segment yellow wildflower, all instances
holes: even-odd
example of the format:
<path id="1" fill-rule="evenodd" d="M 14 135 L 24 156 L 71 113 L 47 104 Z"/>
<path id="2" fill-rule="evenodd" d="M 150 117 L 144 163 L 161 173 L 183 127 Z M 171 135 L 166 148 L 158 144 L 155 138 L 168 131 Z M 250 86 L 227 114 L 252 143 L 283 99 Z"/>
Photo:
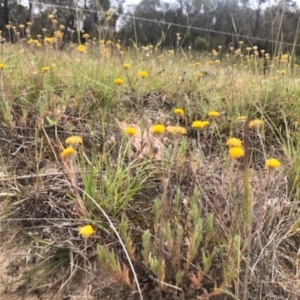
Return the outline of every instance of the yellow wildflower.
<path id="1" fill-rule="evenodd" d="M 231 147 L 229 150 L 229 155 L 232 159 L 236 159 L 240 158 L 244 156 L 244 149 L 240 147 Z"/>
<path id="2" fill-rule="evenodd" d="M 121 78 L 116 78 L 114 81 L 115 84 L 118 85 L 122 85 L 124 82 L 125 81 Z"/>
<path id="3" fill-rule="evenodd" d="M 72 156 L 76 153 L 74 148 L 72 147 L 68 147 L 66 148 L 61 152 L 61 156 L 63 159 L 72 157 Z"/>
<path id="4" fill-rule="evenodd" d="M 5 64 L 1 63 L 0 64 L 0 70 L 2 70 L 7 66 Z"/>
<path id="5" fill-rule="evenodd" d="M 140 70 L 139 75 L 141 78 L 145 78 L 148 77 L 148 72 L 146 71 L 141 71 Z"/>
<path id="6" fill-rule="evenodd" d="M 279 71 L 279 74 L 284 75 L 286 74 L 286 70 L 284 69 L 283 69 Z"/>
<path id="7" fill-rule="evenodd" d="M 187 133 L 185 128 L 180 126 L 168 126 L 166 129 L 168 132 L 174 135 L 181 134 L 185 134 Z"/>
<path id="8" fill-rule="evenodd" d="M 91 225 L 86 225 L 84 226 L 79 228 L 78 233 L 80 235 L 86 240 L 93 234 L 95 233 L 95 231 Z"/>
<path id="9" fill-rule="evenodd" d="M 129 69 L 130 68 L 130 64 L 128 63 L 124 63 L 123 66 L 124 69 Z"/>
<path id="10" fill-rule="evenodd" d="M 45 37 L 44 40 L 45 43 L 48 44 L 52 43 L 56 40 L 53 38 L 49 37 Z"/>
<path id="11" fill-rule="evenodd" d="M 173 111 L 173 113 L 177 116 L 184 116 L 184 110 L 179 108 L 175 108 Z"/>
<path id="12" fill-rule="evenodd" d="M 165 126 L 160 124 L 158 124 L 154 125 L 151 129 L 151 133 L 154 135 L 156 135 L 163 134 L 165 131 Z"/>
<path id="13" fill-rule="evenodd" d="M 85 45 L 80 45 L 75 49 L 79 52 L 82 53 L 86 51 L 86 49 Z"/>
<path id="14" fill-rule="evenodd" d="M 54 15 L 53 14 L 49 14 L 48 17 L 50 19 L 54 19 Z"/>
<path id="15" fill-rule="evenodd" d="M 50 71 L 50 67 L 48 66 L 44 66 L 43 68 L 42 66 L 42 71 L 45 73 L 49 71 Z"/>
<path id="16" fill-rule="evenodd" d="M 272 159 L 267 159 L 265 162 L 265 167 L 268 169 L 273 169 L 277 168 L 281 166 L 281 162 L 278 160 L 274 158 L 270 158 Z"/>
<path id="17" fill-rule="evenodd" d="M 220 113 L 216 111 L 210 111 L 209 113 L 208 111 L 208 116 L 212 118 L 216 118 L 220 116 Z"/>
<path id="18" fill-rule="evenodd" d="M 203 129 L 204 128 L 208 126 L 209 124 L 209 122 L 207 121 L 194 121 L 191 126 L 193 128 L 197 130 Z"/>
<path id="19" fill-rule="evenodd" d="M 132 137 L 136 135 L 137 135 L 137 130 L 135 128 L 131 127 L 126 127 L 124 130 L 125 134 Z"/>
<path id="20" fill-rule="evenodd" d="M 83 142 L 83 140 L 81 136 L 70 136 L 72 137 L 68 137 L 65 141 L 66 144 L 69 145 L 75 145 L 82 144 Z"/>
<path id="21" fill-rule="evenodd" d="M 89 35 L 90 34 L 87 33 L 83 34 L 83 38 L 86 39 L 90 38 L 89 37 Z"/>
<path id="22" fill-rule="evenodd" d="M 263 124 L 263 123 L 260 119 L 256 119 L 249 122 L 249 128 L 251 129 L 256 128 Z"/>
<path id="23" fill-rule="evenodd" d="M 35 44 L 35 40 L 30 38 L 27 42 L 29 44 Z"/>
<path id="24" fill-rule="evenodd" d="M 242 146 L 242 141 L 240 139 L 234 138 L 230 138 L 226 141 L 226 145 L 230 147 L 237 147 L 241 148 Z"/>
<path id="25" fill-rule="evenodd" d="M 246 122 L 245 121 L 247 120 L 247 116 L 240 116 L 238 117 L 237 117 L 236 121 Z"/>

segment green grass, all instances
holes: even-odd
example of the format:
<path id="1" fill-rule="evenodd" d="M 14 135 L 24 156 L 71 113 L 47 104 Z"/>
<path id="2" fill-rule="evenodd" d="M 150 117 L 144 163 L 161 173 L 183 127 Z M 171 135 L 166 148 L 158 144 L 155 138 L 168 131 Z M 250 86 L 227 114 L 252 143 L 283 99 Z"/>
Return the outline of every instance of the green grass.
<path id="1" fill-rule="evenodd" d="M 232 53 L 228 56 L 177 51 L 173 53 L 151 47 L 140 49 L 125 49 L 124 54 L 114 45 L 106 45 L 89 42 L 84 53 L 78 52 L 75 45 L 66 45 L 64 51 L 59 51 L 55 45 L 43 45 L 40 49 L 23 41 L 20 45 L 2 44 L 0 61 L 6 65 L 0 74 L 0 112 L 2 127 L 0 131 L 0 151 L 3 168 L 0 184 L 6 207 L 1 217 L 4 234 L 15 228 L 29 234 L 41 250 L 51 248 L 23 279 L 35 281 L 35 273 L 44 270 L 44 277 L 51 281 L 51 274 L 63 265 L 67 267 L 76 255 L 76 264 L 86 271 L 86 276 L 92 276 L 91 260 L 96 259 L 119 282 L 138 292 L 140 298 L 154 297 L 167 298 L 184 297 L 188 299 L 201 295 L 218 299 L 273 299 L 278 295 L 297 300 L 300 292 L 299 257 L 299 133 L 296 124 L 300 108 L 298 68 L 293 69 L 278 60 L 271 61 L 267 74 L 263 76 L 263 60 L 258 57 L 247 57 L 247 50 L 240 49 L 244 56 Z M 225 141 L 231 137 L 241 138 L 247 158 L 234 161 L 229 157 Z M 83 140 L 72 157 L 63 159 L 60 154 L 66 146 L 65 139 L 72 135 L 81 136 Z M 162 123 L 165 127 L 179 125 L 188 131 L 184 135 L 167 132 L 155 138 L 151 133 L 151 126 Z M 247 129 L 249 123 L 237 122 L 236 118 L 243 115 L 264 121 L 258 130 Z M 85 240 L 78 236 L 78 227 L 91 224 L 96 232 Z M 272 157 L 281 161 L 281 167 L 275 170 L 265 170 L 264 160 Z M 190 126 L 194 120 L 209 120 L 210 125 L 198 133 Z M 62 289 L 72 282 L 73 274 L 70 269 L 65 278 L 59 278 Z M 129 125 L 137 129 L 137 135 L 129 138 L 123 131 Z M 186 114 L 178 118 L 173 113 L 173 108 L 182 108 Z M 220 116 L 214 119 L 208 118 L 208 111 L 220 111 Z M 54 234 L 47 219 L 60 228 L 60 234 Z M 44 285 L 38 279 L 33 285 L 35 289 Z M 123 78 L 124 84 L 114 84 L 115 78 Z M 139 73 L 147 70 L 148 77 L 140 78 Z M 125 62 L 131 64 L 129 69 L 122 68 Z M 49 66 L 49 72 L 42 72 L 43 66 Z M 276 71 L 287 70 L 283 76 Z M 12 242 L 8 239 L 4 245 L 8 245 Z"/>

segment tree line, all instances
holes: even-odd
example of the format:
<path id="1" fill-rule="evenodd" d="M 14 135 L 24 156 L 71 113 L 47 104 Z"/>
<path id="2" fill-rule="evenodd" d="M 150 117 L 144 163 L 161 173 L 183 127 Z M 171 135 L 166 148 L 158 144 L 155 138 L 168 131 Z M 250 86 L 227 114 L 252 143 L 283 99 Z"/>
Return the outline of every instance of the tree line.
<path id="1" fill-rule="evenodd" d="M 241 41 L 250 46 L 256 45 L 271 53 L 275 51 L 275 42 L 285 51 L 291 51 L 293 45 L 299 44 L 300 11 L 295 1 L 289 0 L 280 0 L 270 5 L 264 0 L 178 0 L 171 1 L 163 0 L 142 0 L 136 6 L 126 4 L 125 0 L 32 0 L 20 2 L 16 0 L 0 0 L 0 24 L 1 36 L 3 40 L 14 42 L 16 33 L 21 38 L 30 35 L 33 39 L 37 36 L 53 35 L 54 31 L 60 29 L 63 33 L 64 42 L 85 42 L 82 37 L 85 32 L 95 39 L 106 39 L 119 40 L 126 45 L 146 46 L 150 44 L 154 47 L 160 46 L 172 50 L 182 47 L 190 49 L 207 50 L 216 49 L 220 46 L 236 49 Z M 54 15 L 55 21 L 49 19 L 49 15 Z M 75 32 L 80 34 L 71 34 Z"/>

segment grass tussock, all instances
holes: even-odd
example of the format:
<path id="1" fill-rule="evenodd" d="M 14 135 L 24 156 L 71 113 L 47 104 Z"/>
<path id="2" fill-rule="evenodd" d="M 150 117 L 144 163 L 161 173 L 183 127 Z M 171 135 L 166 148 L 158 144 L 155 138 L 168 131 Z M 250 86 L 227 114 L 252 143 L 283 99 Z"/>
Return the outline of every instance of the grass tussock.
<path id="1" fill-rule="evenodd" d="M 67 45 L 62 52 L 54 40 L 36 47 L 36 43 L 22 41 L 15 45 L 1 44 L 0 67 L 0 149 L 1 223 L 2 247 L 7 248 L 16 245 L 28 248 L 34 260 L 28 273 L 20 279 L 26 282 L 27 294 L 34 290 L 55 289 L 54 297 L 63 294 L 80 269 L 84 269 L 85 275 L 93 277 L 94 264 L 104 267 L 117 282 L 129 288 L 137 299 L 277 299 L 298 299 L 300 294 L 299 255 L 300 240 L 299 199 L 299 146 L 298 117 L 300 112 L 298 66 L 288 64 L 280 58 L 268 58 L 268 64 L 253 50 L 240 49 L 225 55 L 216 52 L 204 54 L 166 51 L 150 47 L 124 50 L 111 42 L 88 42 L 83 46 Z M 0 282 L 5 286 L 15 282 Z"/>

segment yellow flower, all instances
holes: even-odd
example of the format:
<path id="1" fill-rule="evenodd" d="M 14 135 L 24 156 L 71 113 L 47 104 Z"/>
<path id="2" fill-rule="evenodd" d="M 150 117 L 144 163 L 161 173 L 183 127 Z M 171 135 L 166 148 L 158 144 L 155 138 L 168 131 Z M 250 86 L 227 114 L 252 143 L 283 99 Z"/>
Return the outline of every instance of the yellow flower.
<path id="1" fill-rule="evenodd" d="M 273 169 L 277 168 L 281 166 L 281 162 L 278 160 L 274 158 L 270 158 L 272 159 L 267 159 L 265 162 L 265 167 L 268 169 Z"/>
<path id="2" fill-rule="evenodd" d="M 207 121 L 194 121 L 191 126 L 193 128 L 197 130 L 203 129 L 204 128 L 208 126 L 209 124 L 209 122 Z"/>
<path id="3" fill-rule="evenodd" d="M 54 42 L 55 40 L 53 39 L 55 38 L 48 37 L 44 38 L 44 42 L 47 44 L 48 42 L 49 44 Z"/>
<path id="4" fill-rule="evenodd" d="M 90 38 L 89 37 L 89 34 L 85 33 L 84 35 L 83 33 L 83 38 L 86 39 Z"/>
<path id="5" fill-rule="evenodd" d="M 232 159 L 236 159 L 240 158 L 244 156 L 244 152 L 243 148 L 239 147 L 231 147 L 229 150 L 229 155 Z"/>
<path id="6" fill-rule="evenodd" d="M 209 113 L 208 111 L 208 116 L 212 118 L 216 118 L 220 116 L 220 113 L 216 111 L 210 111 Z"/>
<path id="7" fill-rule="evenodd" d="M 261 120 L 257 119 L 250 121 L 249 124 L 249 128 L 251 129 L 256 128 L 263 124 L 263 122 Z"/>
<path id="8" fill-rule="evenodd" d="M 279 74 L 284 75 L 286 74 L 286 70 L 284 69 L 283 69 L 279 71 Z"/>
<path id="9" fill-rule="evenodd" d="M 45 73 L 49 71 L 50 71 L 50 67 L 46 66 L 44 66 L 43 68 L 42 66 L 42 71 Z"/>
<path id="10" fill-rule="evenodd" d="M 203 77 L 205 75 L 201 72 L 198 72 L 197 75 L 197 77 Z"/>
<path id="11" fill-rule="evenodd" d="M 168 132 L 174 135 L 181 134 L 185 134 L 187 133 L 185 128 L 180 126 L 168 126 L 166 129 Z"/>
<path id="12" fill-rule="evenodd" d="M 86 51 L 86 47 L 84 45 L 80 45 L 76 48 L 78 52 L 82 53 Z"/>
<path id="13" fill-rule="evenodd" d="M 72 137 L 68 137 L 65 141 L 66 144 L 69 145 L 75 145 L 82 144 L 83 142 L 83 140 L 81 136 L 70 136 Z"/>
<path id="14" fill-rule="evenodd" d="M 125 134 L 132 137 L 133 136 L 137 135 L 137 130 L 135 128 L 131 127 L 126 127 L 124 130 Z"/>
<path id="15" fill-rule="evenodd" d="M 49 14 L 51 15 L 48 15 L 49 20 L 50 19 L 54 19 L 54 15 L 53 14 Z"/>
<path id="16" fill-rule="evenodd" d="M 234 138 L 230 138 L 226 141 L 226 145 L 230 147 L 237 147 L 241 148 L 242 146 L 242 141 L 240 139 Z"/>
<path id="17" fill-rule="evenodd" d="M 238 117 L 237 117 L 236 121 L 246 122 L 245 121 L 247 120 L 247 116 L 240 116 Z"/>
<path id="18" fill-rule="evenodd" d="M 29 44 L 35 44 L 36 43 L 34 39 L 30 39 L 26 42 Z"/>
<path id="19" fill-rule="evenodd" d="M 73 147 L 68 147 L 64 149 L 61 153 L 61 157 L 64 158 L 69 158 L 71 157 L 76 153 Z"/>
<path id="20" fill-rule="evenodd" d="M 85 225 L 87 226 L 80 227 L 78 231 L 79 236 L 80 234 L 86 241 L 93 233 L 94 235 L 95 231 L 91 225 Z"/>
<path id="21" fill-rule="evenodd" d="M 154 135 L 156 135 L 163 134 L 165 131 L 165 126 L 160 124 L 158 124 L 154 125 L 151 129 L 151 133 Z"/>
<path id="22" fill-rule="evenodd" d="M 184 116 L 184 110 L 179 108 L 175 108 L 173 111 L 176 116 Z"/>
<path id="23" fill-rule="evenodd" d="M 139 74 L 140 77 L 143 78 L 148 77 L 148 72 L 146 71 L 140 71 Z"/>
<path id="24" fill-rule="evenodd" d="M 2 70 L 7 66 L 5 64 L 1 63 L 0 64 L 0 70 Z"/>
<path id="25" fill-rule="evenodd" d="M 118 85 L 122 85 L 124 82 L 125 81 L 121 78 L 116 78 L 114 81 L 115 84 Z"/>
<path id="26" fill-rule="evenodd" d="M 130 64 L 128 63 L 124 63 L 123 66 L 124 69 L 129 69 L 130 68 Z"/>

